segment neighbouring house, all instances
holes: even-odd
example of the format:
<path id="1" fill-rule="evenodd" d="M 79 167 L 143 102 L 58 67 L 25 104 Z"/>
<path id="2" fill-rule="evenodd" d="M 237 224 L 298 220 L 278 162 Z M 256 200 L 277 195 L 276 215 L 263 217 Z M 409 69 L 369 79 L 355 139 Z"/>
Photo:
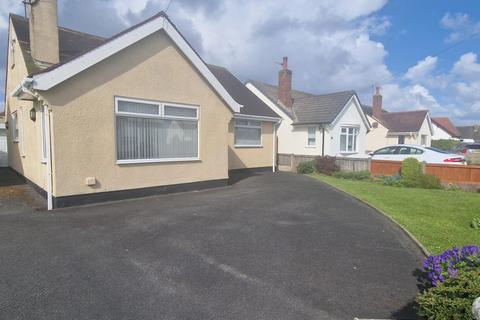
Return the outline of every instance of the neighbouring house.
<path id="1" fill-rule="evenodd" d="M 377 86 L 373 99 L 372 106 L 363 105 L 363 109 L 372 125 L 372 129 L 367 135 L 367 152 L 371 152 L 386 146 L 398 144 L 413 144 L 426 146 L 430 146 L 434 130 L 428 110 L 405 111 L 399 112 L 389 112 L 383 108 L 383 98 L 380 92 L 380 88 Z"/>
<path id="2" fill-rule="evenodd" d="M 478 143 L 480 143 L 480 125 L 472 125 L 468 126 L 462 126 L 456 127 L 460 133 L 461 135 L 461 139 L 470 139 Z"/>
<path id="3" fill-rule="evenodd" d="M 6 71 L 6 114 L 8 125 L 9 166 L 29 180 L 48 200 L 49 208 L 225 185 L 231 169 L 256 169 L 274 166 L 274 130 L 280 118 L 236 80 L 226 69 L 208 66 L 195 51 L 163 12 L 108 39 L 57 26 L 57 1 L 38 0 L 27 4 L 29 19 L 11 14 L 9 18 L 8 44 L 9 48 Z"/>
<path id="4" fill-rule="evenodd" d="M 4 112 L 1 112 L 0 115 L 0 167 L 7 167 L 8 165 L 8 157 L 7 138 L 7 132 L 5 122 L 5 117 Z"/>
<path id="5" fill-rule="evenodd" d="M 359 99 L 354 91 L 338 92 L 318 95 L 292 89 L 292 72 L 288 67 L 288 58 L 284 57 L 281 70 L 279 71 L 278 86 L 272 85 L 257 81 L 248 81 L 246 86 L 275 112 L 282 117 L 282 121 L 277 130 L 278 144 L 278 155 L 321 156 L 360 157 L 365 156 L 366 138 L 370 125 L 362 109 Z"/>
<path id="6" fill-rule="evenodd" d="M 434 128 L 434 135 L 432 136 L 432 140 L 457 140 L 461 138 L 461 134 L 448 117 L 431 117 Z"/>

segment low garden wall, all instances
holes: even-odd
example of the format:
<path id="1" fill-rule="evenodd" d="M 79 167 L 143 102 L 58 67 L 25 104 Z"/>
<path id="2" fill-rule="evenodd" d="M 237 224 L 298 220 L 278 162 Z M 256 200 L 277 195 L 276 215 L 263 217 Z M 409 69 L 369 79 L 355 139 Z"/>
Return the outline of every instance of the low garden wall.
<path id="1" fill-rule="evenodd" d="M 336 170 L 347 171 L 370 171 L 373 176 L 391 176 L 400 172 L 402 163 L 397 161 L 377 160 L 372 160 L 368 158 L 325 157 L 334 161 Z M 480 166 L 467 165 L 424 164 L 423 173 L 432 174 L 440 178 L 443 183 L 467 184 L 472 185 L 480 184 Z M 278 167 L 280 171 L 296 172 L 298 164 L 304 162 L 313 161 L 317 162 L 324 157 L 318 156 L 283 154 L 278 154 Z"/>
<path id="2" fill-rule="evenodd" d="M 303 163 L 301 162 L 316 161 L 322 158 L 321 156 L 304 155 L 284 154 L 278 154 L 277 160 L 278 162 L 278 167 L 280 171 L 296 172 L 298 164 Z M 343 171 L 361 171 L 370 170 L 370 164 L 371 160 L 368 158 L 357 158 L 335 157 L 327 157 L 331 159 L 334 159 L 336 168 Z"/>

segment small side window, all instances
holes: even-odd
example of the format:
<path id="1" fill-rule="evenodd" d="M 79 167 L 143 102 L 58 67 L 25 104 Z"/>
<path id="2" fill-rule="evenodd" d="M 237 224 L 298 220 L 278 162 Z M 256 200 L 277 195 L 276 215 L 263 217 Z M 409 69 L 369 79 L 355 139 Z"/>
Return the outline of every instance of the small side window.
<path id="1" fill-rule="evenodd" d="M 11 68 L 14 68 L 16 63 L 15 50 L 16 44 L 16 40 L 14 39 L 12 39 L 10 45 L 11 64 Z"/>

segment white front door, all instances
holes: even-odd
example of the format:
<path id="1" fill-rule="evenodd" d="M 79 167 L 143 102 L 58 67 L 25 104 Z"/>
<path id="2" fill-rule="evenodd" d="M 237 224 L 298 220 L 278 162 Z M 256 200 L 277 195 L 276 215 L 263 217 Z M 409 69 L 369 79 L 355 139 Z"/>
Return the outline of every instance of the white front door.
<path id="1" fill-rule="evenodd" d="M 0 167 L 7 167 L 8 165 L 7 142 L 7 138 L 6 135 L 7 131 L 4 129 L 0 129 Z"/>

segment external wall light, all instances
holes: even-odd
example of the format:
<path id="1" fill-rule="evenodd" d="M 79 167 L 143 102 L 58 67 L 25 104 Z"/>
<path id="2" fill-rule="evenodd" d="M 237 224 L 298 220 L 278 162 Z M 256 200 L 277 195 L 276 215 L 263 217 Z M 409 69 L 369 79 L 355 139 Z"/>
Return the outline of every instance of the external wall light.
<path id="1" fill-rule="evenodd" d="M 36 111 L 34 107 L 33 106 L 30 110 L 29 115 L 30 113 L 30 119 L 35 122 L 36 120 Z"/>

